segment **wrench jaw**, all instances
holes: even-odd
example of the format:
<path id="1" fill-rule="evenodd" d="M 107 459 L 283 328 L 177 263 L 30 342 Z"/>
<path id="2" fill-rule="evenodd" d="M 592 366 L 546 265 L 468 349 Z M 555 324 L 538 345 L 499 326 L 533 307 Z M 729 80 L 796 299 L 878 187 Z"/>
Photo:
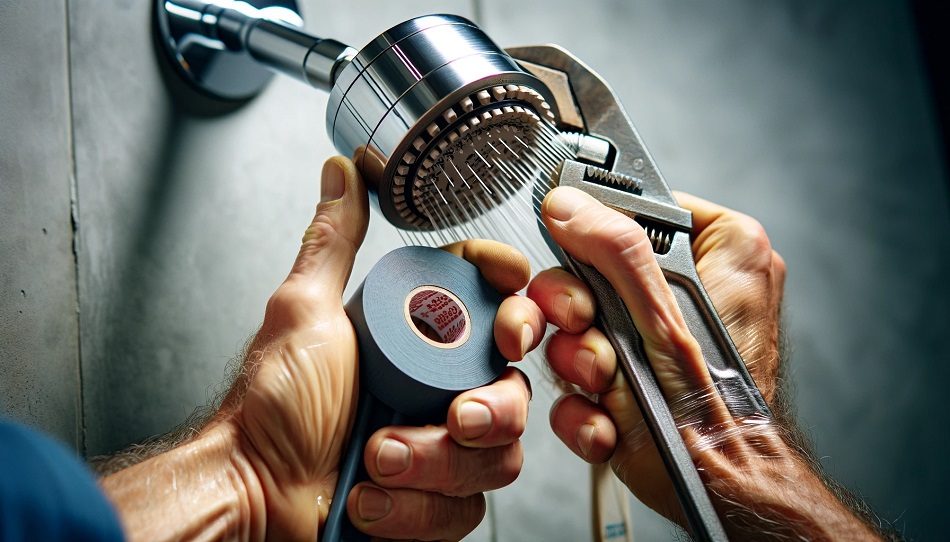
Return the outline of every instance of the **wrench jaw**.
<path id="1" fill-rule="evenodd" d="M 556 45 L 537 45 L 508 48 L 507 52 L 512 56 L 527 70 L 544 82 L 557 104 L 559 111 L 558 128 L 563 131 L 578 132 L 608 141 L 613 149 L 609 161 L 597 165 L 615 172 L 637 177 L 642 180 L 644 196 L 676 206 L 676 200 L 635 128 L 625 111 L 619 99 L 608 83 L 582 61 L 568 51 Z"/>
<path id="2" fill-rule="evenodd" d="M 554 174 L 554 183 L 558 186 L 568 186 L 581 190 L 608 206 L 636 220 L 644 229 L 657 256 L 666 254 L 672 249 L 677 232 L 686 239 L 687 250 L 689 246 L 688 238 L 691 227 L 691 213 L 677 206 L 658 201 L 643 195 L 643 181 L 639 178 L 609 171 L 605 169 L 571 160 L 564 160 Z"/>

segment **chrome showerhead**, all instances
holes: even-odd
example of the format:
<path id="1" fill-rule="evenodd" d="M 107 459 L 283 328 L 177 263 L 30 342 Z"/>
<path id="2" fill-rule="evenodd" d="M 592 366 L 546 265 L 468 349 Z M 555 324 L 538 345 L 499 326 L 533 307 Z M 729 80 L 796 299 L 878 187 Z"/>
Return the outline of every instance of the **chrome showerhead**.
<path id="1" fill-rule="evenodd" d="M 341 71 L 331 91 L 327 114 L 327 128 L 334 145 L 342 154 L 353 157 L 369 183 L 376 191 L 383 214 L 398 227 L 423 230 L 435 228 L 434 221 L 449 225 L 461 222 L 498 202 L 501 188 L 495 190 L 485 182 L 488 157 L 512 160 L 525 141 L 534 139 L 541 122 L 554 123 L 555 115 L 545 86 L 500 48 L 473 23 L 459 16 L 433 15 L 410 20 L 385 31 L 356 55 Z M 442 220 L 433 220 L 431 206 L 438 205 Z"/>
<path id="2" fill-rule="evenodd" d="M 159 29 L 167 51 L 184 77 L 207 93 L 224 98 L 241 97 L 254 89 L 235 67 L 249 68 L 257 81 L 266 81 L 255 64 L 262 64 L 330 92 L 326 118 L 327 133 L 340 153 L 353 158 L 387 219 L 399 228 L 426 231 L 459 225 L 494 208 L 520 189 L 526 178 L 517 176 L 506 177 L 506 186 L 492 186 L 491 163 L 519 161 L 521 149 L 533 148 L 538 138 L 552 139 L 557 110 L 546 86 L 499 47 L 471 21 L 455 15 L 431 15 L 414 18 L 385 31 L 358 52 L 341 43 L 309 35 L 294 26 L 302 23 L 294 2 L 158 0 Z"/>

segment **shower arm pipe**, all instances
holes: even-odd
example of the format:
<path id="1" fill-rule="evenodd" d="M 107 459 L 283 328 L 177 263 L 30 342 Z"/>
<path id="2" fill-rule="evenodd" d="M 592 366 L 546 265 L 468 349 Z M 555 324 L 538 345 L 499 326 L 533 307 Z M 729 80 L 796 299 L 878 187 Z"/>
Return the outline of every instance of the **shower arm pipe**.
<path id="1" fill-rule="evenodd" d="M 287 19 L 268 18 L 267 9 L 260 10 L 244 2 L 230 2 L 210 3 L 205 0 L 167 0 L 164 7 L 177 26 L 193 33 L 218 42 L 230 51 L 247 54 L 258 62 L 276 71 L 290 76 L 320 90 L 329 92 L 339 72 L 357 53 L 355 49 L 338 41 L 309 34 L 291 25 L 301 26 L 302 22 L 296 14 L 287 9 Z"/>

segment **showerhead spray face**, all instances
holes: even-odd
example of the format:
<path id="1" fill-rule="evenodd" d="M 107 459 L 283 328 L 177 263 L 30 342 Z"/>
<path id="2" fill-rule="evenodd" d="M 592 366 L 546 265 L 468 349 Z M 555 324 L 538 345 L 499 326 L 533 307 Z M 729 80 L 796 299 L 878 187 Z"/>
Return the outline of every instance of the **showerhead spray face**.
<path id="1" fill-rule="evenodd" d="M 336 148 L 344 155 L 352 157 L 377 196 L 380 209 L 389 221 L 400 228 L 426 231 L 461 224 L 501 203 L 509 190 L 517 192 L 518 186 L 496 187 L 487 182 L 491 160 L 509 162 L 518 159 L 518 149 L 532 144 L 546 125 L 552 125 L 557 115 L 545 84 L 526 71 L 472 22 L 454 15 L 432 15 L 412 19 L 391 28 L 367 45 L 340 71 L 330 95 L 326 119 L 328 132 Z"/>

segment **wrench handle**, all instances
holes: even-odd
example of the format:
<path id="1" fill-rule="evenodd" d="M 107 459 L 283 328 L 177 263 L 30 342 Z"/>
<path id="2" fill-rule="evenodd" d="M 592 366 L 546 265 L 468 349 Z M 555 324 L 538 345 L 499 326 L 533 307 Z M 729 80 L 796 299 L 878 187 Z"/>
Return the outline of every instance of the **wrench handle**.
<path id="1" fill-rule="evenodd" d="M 566 268 L 587 283 L 599 304 L 598 323 L 612 345 L 623 372 L 632 390 L 672 482 L 682 507 L 692 535 L 696 540 L 723 541 L 727 540 L 725 532 L 676 425 L 675 421 L 644 351 L 641 338 L 623 301 L 606 278 L 594 268 L 576 260 L 564 252 L 562 260 Z"/>

